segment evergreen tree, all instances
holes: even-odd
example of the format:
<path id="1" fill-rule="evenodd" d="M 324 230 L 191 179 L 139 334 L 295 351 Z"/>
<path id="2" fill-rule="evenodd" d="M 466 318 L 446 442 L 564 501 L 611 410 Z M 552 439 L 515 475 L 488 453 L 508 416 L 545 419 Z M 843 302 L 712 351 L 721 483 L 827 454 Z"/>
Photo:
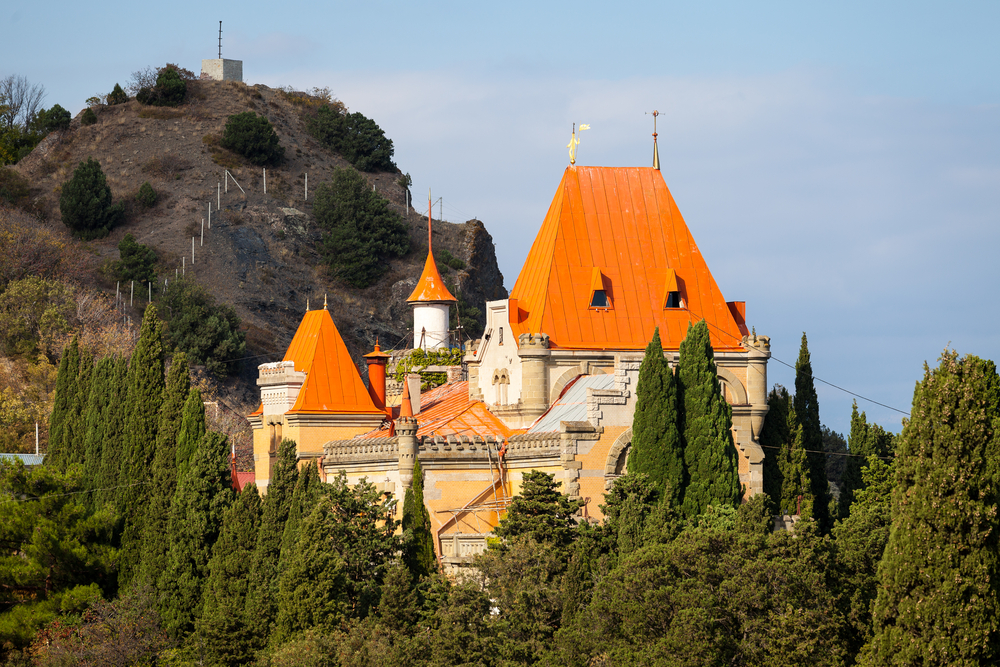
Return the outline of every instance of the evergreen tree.
<path id="1" fill-rule="evenodd" d="M 633 419 L 631 448 L 628 459 L 629 471 L 648 475 L 651 483 L 675 506 L 680 507 L 684 489 L 684 452 L 678 427 L 677 390 L 673 372 L 665 359 L 657 327 L 648 345 L 641 365 L 636 389 L 637 401 Z"/>
<path id="2" fill-rule="evenodd" d="M 523 474 L 521 491 L 512 501 L 505 516 L 495 531 L 496 536 L 505 540 L 517 536 L 526 536 L 541 544 L 545 544 L 548 549 L 562 554 L 566 552 L 576 536 L 576 514 L 584 504 L 583 500 L 573 500 L 558 490 L 554 475 L 535 470 Z M 503 551 L 504 547 L 502 540 L 490 545 L 490 549 Z"/>
<path id="3" fill-rule="evenodd" d="M 161 574 L 159 586 L 165 630 L 176 638 L 183 637 L 192 630 L 201 613 L 203 587 L 209 574 L 209 563 L 214 545 L 221 529 L 224 514 L 232 502 L 232 486 L 230 452 L 227 438 L 220 433 L 208 432 L 202 438 L 186 472 L 180 479 L 171 505 L 168 531 L 169 545 L 166 570 Z"/>
<path id="4" fill-rule="evenodd" d="M 211 664 L 230 666 L 246 665 L 252 661 L 254 645 L 252 625 L 257 621 L 247 617 L 245 610 L 251 562 L 261 515 L 261 501 L 255 485 L 251 483 L 244 488 L 233 505 L 226 511 L 221 532 L 213 548 L 209 569 L 210 574 L 204 588 L 204 605 L 202 615 L 197 624 L 197 630 L 204 643 Z"/>
<path id="5" fill-rule="evenodd" d="M 437 571 L 437 561 L 435 557 L 429 512 L 424 502 L 423 487 L 423 475 L 419 460 L 415 460 L 413 471 L 413 479 L 411 488 L 407 489 L 404 498 L 402 521 L 402 529 L 407 541 L 403 551 L 403 561 L 414 580 L 426 577 Z"/>
<path id="6" fill-rule="evenodd" d="M 121 460 L 124 449 L 124 434 L 127 391 L 128 360 L 120 357 L 113 360 L 108 383 L 108 401 L 106 415 L 100 426 L 100 431 L 95 437 L 101 438 L 102 447 L 99 473 L 94 485 L 97 490 L 94 494 L 94 502 L 98 504 L 116 503 L 119 483 L 123 466 Z"/>
<path id="7" fill-rule="evenodd" d="M 186 355 L 178 351 L 174 356 L 168 373 L 160 413 L 152 472 L 153 478 L 153 488 L 147 511 L 139 572 L 140 579 L 155 586 L 160 574 L 167 569 L 168 535 L 170 510 L 177 484 L 176 454 L 178 433 L 182 423 L 181 415 L 186 403 L 190 387 L 190 378 Z"/>
<path id="8" fill-rule="evenodd" d="M 780 509 L 789 511 L 805 518 L 815 517 L 815 498 L 812 493 L 809 462 L 803 443 L 804 439 L 802 426 L 795 422 L 796 415 L 794 409 L 788 411 L 790 440 L 782 450 L 779 462 L 782 473 L 781 502 Z"/>
<path id="9" fill-rule="evenodd" d="M 285 439 L 280 446 L 277 459 L 274 465 L 262 504 L 262 516 L 251 566 L 250 583 L 247 599 L 247 617 L 254 619 L 255 641 L 258 648 L 263 647 L 271 633 L 277 614 L 278 565 L 284 529 L 289 514 L 294 488 L 297 484 L 298 472 L 296 462 L 297 443 Z"/>
<path id="10" fill-rule="evenodd" d="M 851 429 L 848 442 L 849 455 L 846 462 L 840 490 L 838 516 L 847 518 L 856 495 L 864 486 L 863 472 L 868 463 L 868 456 L 885 457 L 889 456 L 894 448 L 894 435 L 886 431 L 876 424 L 868 424 L 866 414 L 858 411 L 856 402 L 853 403 L 851 421 Z"/>
<path id="11" fill-rule="evenodd" d="M 802 441 L 809 465 L 809 477 L 813 498 L 813 515 L 823 533 L 828 532 L 831 526 L 829 505 L 831 498 L 826 471 L 826 457 L 824 449 L 817 394 L 815 388 L 806 334 L 803 333 L 799 355 L 796 364 L 795 394 L 793 400 L 793 405 L 798 424 L 802 426 Z"/>
<path id="12" fill-rule="evenodd" d="M 125 585 L 130 583 L 138 571 L 146 511 L 151 493 L 151 476 L 157 429 L 164 388 L 164 363 L 160 326 L 155 306 L 148 306 L 143 317 L 139 339 L 130 361 L 127 380 L 127 397 L 124 410 L 124 431 L 119 493 L 117 497 L 119 511 L 124 521 L 121 549 L 120 582 Z"/>
<path id="13" fill-rule="evenodd" d="M 933 372 L 925 366 L 924 378 L 916 387 L 910 419 L 899 438 L 889 540 L 879 567 L 879 588 L 874 610 L 874 634 L 865 663 L 873 665 L 995 665 L 1000 658 L 1000 569 L 997 522 L 1000 442 L 1000 383 L 994 363 L 970 355 L 960 359 L 954 351 L 945 351 Z"/>
<path id="14" fill-rule="evenodd" d="M 284 570 L 291 556 L 298 538 L 302 522 L 311 512 L 320 494 L 320 481 L 316 462 L 311 462 L 299 470 L 283 532 L 279 560 L 279 570 Z"/>
<path id="15" fill-rule="evenodd" d="M 78 373 L 72 393 L 72 402 L 67 412 L 63 427 L 61 451 L 63 452 L 63 464 L 66 468 L 71 465 L 84 463 L 86 432 L 86 412 L 89 401 L 91 384 L 91 378 L 94 362 L 92 353 L 87 348 L 81 348 L 79 354 L 80 360 Z"/>
<path id="16" fill-rule="evenodd" d="M 191 387 L 183 407 L 180 428 L 176 434 L 175 463 L 177 478 L 179 479 L 185 472 L 197 446 L 206 431 L 205 413 L 204 404 L 200 390 L 196 387 Z"/>
<path id="17" fill-rule="evenodd" d="M 75 397 L 76 381 L 79 371 L 79 353 L 78 340 L 75 335 L 70 344 L 64 349 L 57 374 L 54 401 L 49 423 L 49 445 L 45 462 L 61 470 L 65 469 L 66 463 L 66 457 L 63 447 L 64 424 L 73 405 Z"/>
<path id="18" fill-rule="evenodd" d="M 681 345 L 678 365 L 679 403 L 682 407 L 683 436 L 685 445 L 684 456 L 688 479 L 683 501 L 683 511 L 689 516 L 701 514 L 710 506 L 735 505 L 741 497 L 736 451 L 731 432 L 731 408 L 721 394 L 707 323 L 703 320 L 689 326 L 687 334 Z"/>
<path id="19" fill-rule="evenodd" d="M 782 477 L 780 461 L 782 457 L 782 449 L 790 440 L 788 417 L 790 398 L 786 388 L 776 384 L 768 394 L 768 409 L 759 436 L 759 442 L 764 452 L 763 473 L 763 490 L 770 497 L 772 512 L 779 513 L 788 508 L 782 506 Z"/>
<path id="20" fill-rule="evenodd" d="M 84 436 L 84 460 L 85 480 L 92 489 L 99 488 L 100 475 L 105 441 L 105 428 L 111 395 L 114 369 L 114 359 L 104 358 L 98 361 L 94 369 L 90 393 L 86 410 L 86 426 Z M 92 507 L 95 501 L 93 494 L 89 500 Z"/>

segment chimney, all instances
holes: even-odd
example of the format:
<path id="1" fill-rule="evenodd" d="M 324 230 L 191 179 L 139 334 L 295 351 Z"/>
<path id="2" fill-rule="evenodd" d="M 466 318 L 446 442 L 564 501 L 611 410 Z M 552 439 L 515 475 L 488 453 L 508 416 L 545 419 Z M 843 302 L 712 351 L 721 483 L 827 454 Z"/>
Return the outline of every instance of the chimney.
<path id="1" fill-rule="evenodd" d="M 413 418 L 413 413 L 409 388 L 410 385 L 408 381 L 404 381 L 403 387 L 403 391 L 401 399 L 399 418 Z"/>
<path id="2" fill-rule="evenodd" d="M 420 373 L 408 373 L 405 380 L 406 387 L 409 391 L 410 402 L 413 416 L 419 415 L 421 408 L 421 385 L 422 379 Z"/>
<path id="3" fill-rule="evenodd" d="M 386 410 L 386 371 L 387 361 L 391 355 L 382 352 L 377 340 L 373 352 L 363 355 L 368 365 L 368 387 L 370 395 L 377 408 L 381 410 Z"/>

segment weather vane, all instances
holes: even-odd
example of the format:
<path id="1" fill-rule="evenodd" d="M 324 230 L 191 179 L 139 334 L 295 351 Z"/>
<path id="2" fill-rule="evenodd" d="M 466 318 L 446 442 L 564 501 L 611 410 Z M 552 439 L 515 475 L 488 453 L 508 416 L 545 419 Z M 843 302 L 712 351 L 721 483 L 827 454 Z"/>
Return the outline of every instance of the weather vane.
<path id="1" fill-rule="evenodd" d="M 656 109 L 652 112 L 646 112 L 646 115 L 652 115 L 654 122 L 654 131 L 652 135 L 654 141 L 653 154 L 653 168 L 660 171 L 660 163 L 658 154 L 657 139 L 658 135 L 656 129 L 656 120 L 659 114 L 659 113 Z"/>
<path id="2" fill-rule="evenodd" d="M 579 141 L 576 136 L 576 124 L 573 122 L 573 130 L 570 143 L 566 146 L 569 148 L 569 153 L 571 165 L 575 165 L 576 151 Z M 581 124 L 579 128 L 580 132 L 590 129 L 589 124 Z"/>

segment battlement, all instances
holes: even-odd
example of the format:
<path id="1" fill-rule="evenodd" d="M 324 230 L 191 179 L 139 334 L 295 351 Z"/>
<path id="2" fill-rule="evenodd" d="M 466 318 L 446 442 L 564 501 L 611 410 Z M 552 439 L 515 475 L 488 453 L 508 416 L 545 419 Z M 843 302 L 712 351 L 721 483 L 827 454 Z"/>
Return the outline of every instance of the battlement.
<path id="1" fill-rule="evenodd" d="M 526 333 L 518 335 L 518 348 L 528 348 L 549 349 L 549 335 L 544 333 Z"/>

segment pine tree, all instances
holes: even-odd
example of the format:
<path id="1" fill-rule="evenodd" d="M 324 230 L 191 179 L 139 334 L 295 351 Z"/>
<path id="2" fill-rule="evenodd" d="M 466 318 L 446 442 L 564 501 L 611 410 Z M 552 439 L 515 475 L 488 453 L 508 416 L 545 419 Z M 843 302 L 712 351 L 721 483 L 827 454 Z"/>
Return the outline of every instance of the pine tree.
<path id="1" fill-rule="evenodd" d="M 204 588 L 204 607 L 197 625 L 197 632 L 203 640 L 211 664 L 234 666 L 249 664 L 253 659 L 254 633 L 252 626 L 257 621 L 247 617 L 245 609 L 253 551 L 261 516 L 261 501 L 255 485 L 251 483 L 246 486 L 224 516 L 221 533 L 213 548 L 209 569 L 210 574 Z"/>
<path id="2" fill-rule="evenodd" d="M 171 505 L 168 531 L 169 545 L 166 569 L 160 574 L 159 587 L 165 629 L 176 638 L 181 638 L 190 632 L 201 613 L 203 587 L 209 575 L 209 563 L 214 545 L 221 529 L 225 512 L 232 502 L 233 496 L 229 444 L 225 435 L 209 431 L 203 437 L 191 459 L 188 469 L 180 479 Z"/>
<path id="3" fill-rule="evenodd" d="M 178 433 L 182 422 L 181 415 L 186 403 L 190 388 L 189 369 L 186 354 L 178 351 L 174 356 L 168 373 L 160 413 L 152 472 L 153 476 L 153 488 L 146 515 L 139 578 L 155 586 L 160 574 L 166 570 L 167 563 L 169 515 L 177 484 L 176 455 Z"/>
<path id="4" fill-rule="evenodd" d="M 71 393 L 71 403 L 68 408 L 63 425 L 62 442 L 60 449 L 62 453 L 62 463 L 64 467 L 76 464 L 80 465 L 84 464 L 86 431 L 86 411 L 90 396 L 91 378 L 94 362 L 92 353 L 87 348 L 80 348 L 79 353 L 79 371 Z"/>
<path id="5" fill-rule="evenodd" d="M 302 522 L 309 515 L 319 496 L 321 483 L 316 463 L 312 462 L 299 470 L 283 532 L 279 560 L 279 570 L 284 570 L 291 556 L 298 538 Z"/>
<path id="6" fill-rule="evenodd" d="M 94 485 L 97 490 L 94 494 L 96 504 L 116 503 L 122 468 L 122 457 L 124 450 L 124 437 L 125 415 L 127 392 L 128 360 L 120 357 L 113 360 L 108 383 L 108 401 L 106 415 L 100 426 L 100 433 L 94 437 L 101 437 L 101 459 L 98 477 Z"/>
<path id="7" fill-rule="evenodd" d="M 633 420 L 631 448 L 628 459 L 629 472 L 645 473 L 653 485 L 666 496 L 672 505 L 679 507 L 683 495 L 685 478 L 683 446 L 678 427 L 677 388 L 673 372 L 665 359 L 657 327 L 648 345 L 641 365 L 636 389 L 637 401 Z"/>
<path id="8" fill-rule="evenodd" d="M 831 498 L 826 471 L 826 457 L 823 446 L 822 427 L 806 335 L 803 332 L 799 356 L 796 363 L 795 395 L 792 401 L 798 424 L 802 426 L 802 440 L 809 465 L 809 476 L 813 498 L 813 515 L 823 533 L 827 532 L 831 526 L 829 507 Z"/>
<path id="9" fill-rule="evenodd" d="M 414 580 L 428 576 L 438 570 L 434 550 L 429 513 L 424 502 L 423 487 L 423 475 L 419 460 L 414 462 L 412 486 L 405 492 L 402 519 L 402 530 L 407 539 L 403 552 L 403 561 Z"/>
<path id="10" fill-rule="evenodd" d="M 200 389 L 193 387 L 189 392 L 182 413 L 180 428 L 176 435 L 176 468 L 178 479 L 184 474 L 197 446 L 206 431 L 205 411 Z"/>
<path id="11" fill-rule="evenodd" d="M 682 507 L 686 515 L 691 516 L 703 513 L 709 506 L 734 505 L 739 501 L 741 494 L 736 453 L 731 431 L 731 409 L 721 394 L 707 323 L 703 320 L 689 327 L 687 334 L 681 344 L 678 366 L 679 403 L 682 407 L 683 436 L 685 445 L 684 456 L 688 477 Z"/>
<path id="12" fill-rule="evenodd" d="M 61 470 L 66 468 L 66 454 L 63 449 L 63 436 L 65 422 L 73 405 L 77 378 L 79 371 L 79 354 L 78 339 L 74 336 L 70 344 L 64 349 L 57 374 L 54 401 L 49 423 L 49 445 L 45 460 L 46 464 L 54 466 Z"/>
<path id="13" fill-rule="evenodd" d="M 890 534 L 879 569 L 879 588 L 874 610 L 874 634 L 865 662 L 872 665 L 988 665 L 1000 661 L 1000 568 L 997 521 L 1000 444 L 1000 383 L 994 363 L 970 355 L 960 359 L 954 351 L 945 351 L 933 372 L 925 366 L 924 378 L 916 387 L 909 423 L 905 423 L 898 445 Z"/>
<path id="14" fill-rule="evenodd" d="M 84 466 L 85 474 L 84 478 L 91 489 L 98 489 L 105 442 L 105 429 L 109 407 L 115 363 L 112 358 L 103 358 L 98 361 L 94 369 L 90 393 L 86 410 L 86 425 L 84 437 Z M 88 500 L 92 508 L 96 500 L 93 493 Z"/>
<path id="15" fill-rule="evenodd" d="M 118 508 L 124 520 L 120 559 L 120 582 L 127 586 L 137 574 L 144 531 L 144 521 L 152 487 L 151 476 L 157 429 L 165 382 L 161 329 L 155 306 L 148 306 L 143 317 L 139 340 L 130 360 L 127 382 L 127 397 L 124 410 L 124 430 L 121 474 L 119 479 Z"/>
<path id="16" fill-rule="evenodd" d="M 284 529 L 289 514 L 294 488 L 297 483 L 298 473 L 296 462 L 297 445 L 294 441 L 284 440 L 280 446 L 277 461 L 273 467 L 262 505 L 262 515 L 251 567 L 249 591 L 247 597 L 247 617 L 254 619 L 255 641 L 258 648 L 264 646 L 270 636 L 277 614 L 278 565 Z"/>
<path id="17" fill-rule="evenodd" d="M 553 475 L 535 470 L 523 474 L 521 492 L 512 501 L 505 516 L 495 531 L 496 536 L 505 539 L 525 535 L 559 553 L 565 553 L 576 537 L 576 513 L 585 504 L 583 500 L 573 500 L 559 491 Z M 494 546 L 502 551 L 504 544 L 498 543 Z"/>

